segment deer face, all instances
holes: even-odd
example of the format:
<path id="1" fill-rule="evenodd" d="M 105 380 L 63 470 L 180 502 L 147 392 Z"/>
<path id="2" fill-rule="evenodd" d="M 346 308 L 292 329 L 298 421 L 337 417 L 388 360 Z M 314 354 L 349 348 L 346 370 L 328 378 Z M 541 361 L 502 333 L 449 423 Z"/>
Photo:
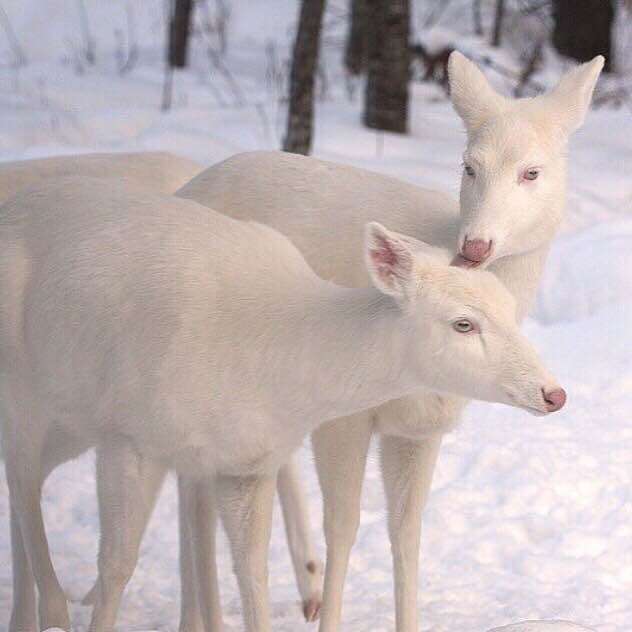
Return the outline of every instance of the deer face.
<path id="1" fill-rule="evenodd" d="M 515 302 L 512 296 L 493 274 L 483 271 L 471 273 L 450 265 L 446 254 L 413 239 L 387 230 L 378 224 L 372 223 L 367 227 L 366 258 L 368 271 L 376 287 L 396 300 L 406 317 L 406 335 L 411 338 L 405 346 L 409 351 L 408 363 L 422 385 L 444 392 L 517 406 L 536 414 L 546 414 L 560 409 L 565 404 L 566 394 L 543 364 L 535 350 L 520 332 L 516 323 Z"/>
<path id="2" fill-rule="evenodd" d="M 566 166 L 566 146 L 569 135 L 583 123 L 597 78 L 603 65 L 603 58 L 599 57 L 570 71 L 552 91 L 544 95 L 528 99 L 508 99 L 495 92 L 478 67 L 456 51 L 451 56 L 449 66 L 452 102 L 467 130 L 467 144 L 463 157 L 463 170 L 460 195 L 461 221 L 455 264 L 464 267 L 483 267 L 501 257 L 531 251 L 548 242 L 556 231 L 562 218 L 565 194 Z"/>

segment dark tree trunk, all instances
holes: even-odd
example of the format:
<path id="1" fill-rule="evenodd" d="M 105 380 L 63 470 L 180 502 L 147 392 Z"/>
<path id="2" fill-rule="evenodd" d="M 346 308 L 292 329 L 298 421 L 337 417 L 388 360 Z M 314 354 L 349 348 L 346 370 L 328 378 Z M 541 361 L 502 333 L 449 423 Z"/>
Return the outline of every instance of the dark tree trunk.
<path id="1" fill-rule="evenodd" d="M 308 155 L 311 148 L 313 128 L 313 111 L 314 87 L 319 51 L 320 36 L 325 0 L 303 0 L 300 15 L 293 55 L 290 82 L 290 95 L 287 131 L 283 146 L 284 151 Z"/>
<path id="2" fill-rule="evenodd" d="M 188 58 L 188 49 L 193 0 L 175 0 L 174 9 L 170 23 L 169 34 L 169 45 L 168 58 L 169 66 L 173 68 L 183 68 L 187 66 Z"/>
<path id="3" fill-rule="evenodd" d="M 348 31 L 345 54 L 345 65 L 350 74 L 359 75 L 365 70 L 367 58 L 367 13 L 366 0 L 351 0 L 351 12 Z"/>
<path id="4" fill-rule="evenodd" d="M 409 32 L 410 15 L 409 0 L 366 0 L 368 28 L 368 73 L 366 89 L 364 121 L 366 126 L 372 128 L 403 133 L 407 132 L 408 124 L 408 111 L 410 67 Z"/>
<path id="5" fill-rule="evenodd" d="M 553 33 L 553 43 L 556 49 L 562 54 L 582 62 L 587 61 L 600 54 L 605 56 L 605 70 L 609 72 L 612 68 L 612 27 L 615 15 L 615 8 L 613 0 L 553 0 L 553 6 L 554 28 Z"/>
<path id="6" fill-rule="evenodd" d="M 492 40 L 492 45 L 496 47 L 500 46 L 502 37 L 502 26 L 504 18 L 505 8 L 505 0 L 496 0 L 496 7 Z"/>
<path id="7" fill-rule="evenodd" d="M 472 15 L 473 19 L 474 31 L 477 36 L 483 36 L 483 28 L 481 8 L 481 4 L 482 0 L 473 0 L 472 7 Z"/>

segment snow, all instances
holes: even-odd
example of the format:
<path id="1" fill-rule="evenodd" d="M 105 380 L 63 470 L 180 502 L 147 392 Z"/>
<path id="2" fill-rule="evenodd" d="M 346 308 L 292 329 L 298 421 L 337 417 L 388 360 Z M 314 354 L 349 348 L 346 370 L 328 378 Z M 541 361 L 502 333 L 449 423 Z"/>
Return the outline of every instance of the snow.
<path id="1" fill-rule="evenodd" d="M 587 628 L 572 623 L 561 621 L 527 621 L 495 629 L 488 632 L 583 632 L 592 632 Z"/>
<path id="2" fill-rule="evenodd" d="M 570 394 L 567 407 L 542 421 L 517 410 L 486 404 L 470 404 L 460 428 L 445 438 L 423 527 L 419 622 L 423 631 L 575 632 L 586 628 L 568 623 L 536 621 L 498 629 L 514 621 L 559 619 L 578 622 L 598 632 L 627 632 L 632 626 L 632 217 L 632 118 L 628 109 L 595 111 L 571 143 L 568 214 L 561 236 L 555 242 L 533 313 L 524 327 Z M 12 0 L 3 4 L 25 49 L 30 64 L 16 71 L 4 66 L 0 75 L 0 160 L 79 152 L 155 149 L 171 150 L 209 164 L 242 150 L 279 146 L 285 105 L 269 77 L 272 66 L 265 45 L 273 41 L 280 60 L 286 57 L 297 4 L 289 0 L 269 0 L 265 3 L 233 2 L 227 63 L 246 98 L 239 106 L 226 81 L 214 73 L 211 84 L 203 52 L 193 51 L 193 69 L 174 78 L 174 108 L 165 114 L 159 108 L 162 85 L 161 46 L 164 32 L 162 1 L 133 0 L 142 58 L 130 74 L 120 77 L 115 66 L 116 29 L 126 29 L 123 3 L 87 3 L 97 44 L 97 65 L 77 72 L 71 59 L 80 45 L 76 14 L 59 0 L 41 3 Z M 456 193 L 464 135 L 457 119 L 437 87 L 414 86 L 410 136 L 377 135 L 360 126 L 362 87 L 345 80 L 338 66 L 340 27 L 332 26 L 326 47 L 329 94 L 317 104 L 315 155 L 367 167 L 423 185 Z M 55 566 L 73 604 L 71 614 L 80 631 L 86 627 L 90 610 L 77 604 L 94 579 L 98 531 L 92 454 L 57 469 L 44 488 L 44 510 Z M 383 632 L 394 629 L 390 552 L 376 458 L 369 463 L 363 499 L 362 522 L 350 564 L 343 617 L 343 629 L 355 632 Z M 138 568 L 125 594 L 118 622 L 119 630 L 176 630 L 179 613 L 175 485 L 168 480 L 144 540 Z M 271 593 L 275 631 L 304 630 L 278 510 L 270 549 Z M 11 598 L 10 551 L 6 481 L 0 473 L 0 631 L 7 628 Z M 218 556 L 227 631 L 241 630 L 240 603 L 223 535 Z M 322 548 L 320 495 L 308 448 L 300 453 L 306 476 L 315 533 Z M 0 61 L 9 60 L 8 50 L 0 49 Z M 354 100 L 347 100 L 347 87 L 355 89 Z"/>

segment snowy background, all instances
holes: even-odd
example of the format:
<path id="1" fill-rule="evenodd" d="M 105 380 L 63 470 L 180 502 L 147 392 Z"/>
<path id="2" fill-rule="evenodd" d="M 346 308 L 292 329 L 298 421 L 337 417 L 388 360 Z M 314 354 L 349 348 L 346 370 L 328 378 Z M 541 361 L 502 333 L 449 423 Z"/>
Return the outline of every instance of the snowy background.
<path id="1" fill-rule="evenodd" d="M 525 328 L 569 393 L 569 404 L 559 413 L 541 420 L 505 406 L 471 404 L 460 427 L 445 440 L 423 526 L 419 621 L 423 632 L 479 632 L 525 619 L 568 619 L 602 632 L 629 632 L 632 628 L 632 111 L 624 107 L 594 110 L 570 147 L 568 218 L 550 257 L 537 304 Z M 283 77 L 298 6 L 292 0 L 236 1 L 232 4 L 223 70 L 209 66 L 202 33 L 195 39 L 192 68 L 175 76 L 172 110 L 161 112 L 165 23 L 163 1 L 85 2 L 96 45 L 96 65 L 84 63 L 77 6 L 61 0 L 10 0 L 2 3 L 28 63 L 16 68 L 13 51 L 0 38 L 0 160 L 93 151 L 170 150 L 210 164 L 242 150 L 279 147 L 284 125 Z M 413 84 L 410 136 L 378 135 L 360 126 L 362 86 L 346 79 L 339 63 L 345 27 L 339 1 L 328 11 L 324 43 L 326 85 L 320 84 L 314 155 L 374 169 L 426 186 L 457 192 L 465 133 L 438 86 Z M 80 599 L 94 580 L 97 537 L 92 454 L 57 469 L 44 489 L 45 517 L 56 568 L 71 599 Z M 361 527 L 352 556 L 345 596 L 343 629 L 355 632 L 378 632 L 394 630 L 390 551 L 386 531 L 383 494 L 374 458 L 370 461 L 365 485 Z M 119 630 L 176 630 L 179 613 L 175 485 L 168 481 L 142 546 L 140 564 L 126 592 L 119 618 Z M 309 629 L 302 619 L 278 510 L 270 550 L 271 592 L 275 630 L 285 632 Z M 11 579 L 7 492 L 4 474 L 0 472 L 0 630 L 6 630 L 11 599 Z M 221 588 L 228 631 L 241 629 L 240 604 L 223 535 L 220 544 Z M 301 453 L 309 491 L 314 530 L 322 551 L 321 510 L 318 488 L 308 448 Z M 438 40 L 453 39 L 466 54 L 485 51 L 476 39 L 436 29 Z M 130 72 L 121 76 L 119 68 L 127 54 L 130 35 L 139 45 L 139 60 Z M 546 71 L 537 78 L 548 85 L 562 72 L 563 64 L 548 52 Z M 456 1 L 442 18 L 443 24 L 458 25 L 463 10 Z M 89 610 L 74 603 L 71 615 L 81 631 L 88 621 Z M 512 55 L 501 50 L 496 55 L 511 67 Z M 413 23 L 418 30 L 424 18 L 417 9 Z M 503 79 L 490 75 L 501 90 Z"/>

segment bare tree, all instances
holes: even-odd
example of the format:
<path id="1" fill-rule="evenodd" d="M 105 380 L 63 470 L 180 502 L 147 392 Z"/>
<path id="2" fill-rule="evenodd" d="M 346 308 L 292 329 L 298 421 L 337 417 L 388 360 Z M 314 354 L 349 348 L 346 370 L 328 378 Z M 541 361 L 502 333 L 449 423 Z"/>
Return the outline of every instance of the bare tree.
<path id="1" fill-rule="evenodd" d="M 191 20 L 193 5 L 193 0 L 175 0 L 172 16 L 170 22 L 168 59 L 169 65 L 173 68 L 182 68 L 187 67 L 189 38 L 191 29 Z"/>
<path id="2" fill-rule="evenodd" d="M 313 129 L 313 116 L 314 84 L 318 61 L 322 21 L 325 5 L 325 0 L 303 0 L 301 7 L 292 60 L 292 65 L 290 77 L 290 90 L 289 109 L 286 134 L 283 145 L 283 150 L 295 153 L 308 154 L 311 148 Z"/>
<path id="3" fill-rule="evenodd" d="M 496 47 L 500 46 L 502 37 L 502 31 L 503 23 L 505 12 L 505 0 L 496 0 L 496 6 L 494 24 L 492 39 L 492 45 Z"/>
<path id="4" fill-rule="evenodd" d="M 606 59 L 604 69 L 608 72 L 612 70 L 612 28 L 615 16 L 615 3 L 611 0 L 553 0 L 553 9 L 554 26 L 553 35 L 553 44 L 560 53 L 580 61 L 587 61 L 599 54 L 604 55 Z"/>
<path id="5" fill-rule="evenodd" d="M 350 0 L 351 8 L 345 52 L 345 65 L 350 74 L 358 75 L 365 71 L 367 56 L 367 13 L 366 0 Z"/>
<path id="6" fill-rule="evenodd" d="M 173 74 L 175 68 L 185 68 L 188 63 L 188 54 L 193 8 L 193 0 L 170 0 L 169 6 L 167 60 L 163 85 L 162 110 L 166 111 L 171 108 L 173 88 Z"/>
<path id="7" fill-rule="evenodd" d="M 410 11 L 409 0 L 366 0 L 368 21 L 368 75 L 366 88 L 364 122 L 369 128 L 405 133 L 408 127 L 408 111 L 410 68 L 409 34 L 410 22 Z"/>
<path id="8" fill-rule="evenodd" d="M 483 36 L 483 30 L 482 15 L 481 6 L 482 0 L 472 0 L 472 16 L 474 28 L 474 31 L 477 36 Z"/>

